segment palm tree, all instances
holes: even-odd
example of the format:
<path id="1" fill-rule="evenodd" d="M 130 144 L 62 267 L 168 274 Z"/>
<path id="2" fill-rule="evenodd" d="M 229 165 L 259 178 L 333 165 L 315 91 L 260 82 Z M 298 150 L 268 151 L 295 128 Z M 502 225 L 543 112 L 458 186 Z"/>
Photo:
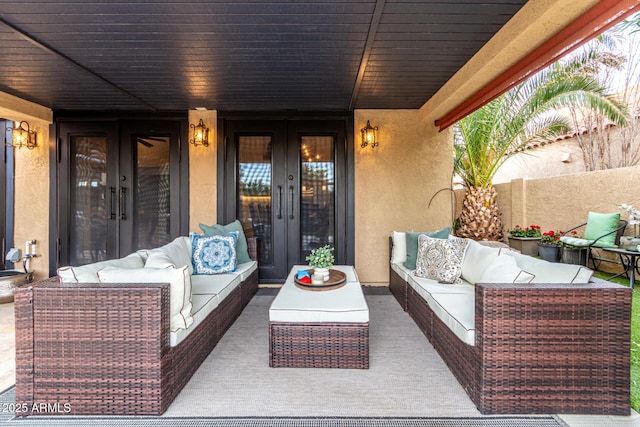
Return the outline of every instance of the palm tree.
<path id="1" fill-rule="evenodd" d="M 559 112 L 563 107 L 574 106 L 591 109 L 618 124 L 625 124 L 625 106 L 606 94 L 606 88 L 598 83 L 594 77 L 593 66 L 599 59 L 593 51 L 587 51 L 567 63 L 557 63 L 537 74 L 458 122 L 454 131 L 454 170 L 461 178 L 467 190 L 464 199 L 456 235 L 477 240 L 501 240 L 503 236 L 502 224 L 496 199 L 497 193 L 491 181 L 504 162 L 531 142 L 546 141 L 567 133 L 570 128 L 570 119 Z"/>

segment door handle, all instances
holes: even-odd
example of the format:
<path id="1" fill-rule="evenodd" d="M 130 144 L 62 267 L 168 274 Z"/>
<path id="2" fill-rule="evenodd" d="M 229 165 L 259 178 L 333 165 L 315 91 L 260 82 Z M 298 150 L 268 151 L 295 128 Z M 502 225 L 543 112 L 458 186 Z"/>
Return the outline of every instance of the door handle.
<path id="1" fill-rule="evenodd" d="M 120 219 L 122 220 L 126 220 L 127 218 L 126 205 L 126 198 L 127 188 L 125 187 L 120 187 L 120 200 L 119 198 L 120 206 Z"/>
<path id="2" fill-rule="evenodd" d="M 278 210 L 277 217 L 278 219 L 282 219 L 283 215 L 282 214 L 282 186 L 280 185 L 277 186 L 278 192 L 277 196 Z"/>
<path id="3" fill-rule="evenodd" d="M 115 204 L 115 197 L 116 189 L 114 186 L 110 186 L 110 213 L 109 217 L 112 221 L 116 219 Z"/>
<path id="4" fill-rule="evenodd" d="M 294 186 L 292 185 L 289 186 L 290 194 L 290 204 L 289 219 L 294 219 Z"/>

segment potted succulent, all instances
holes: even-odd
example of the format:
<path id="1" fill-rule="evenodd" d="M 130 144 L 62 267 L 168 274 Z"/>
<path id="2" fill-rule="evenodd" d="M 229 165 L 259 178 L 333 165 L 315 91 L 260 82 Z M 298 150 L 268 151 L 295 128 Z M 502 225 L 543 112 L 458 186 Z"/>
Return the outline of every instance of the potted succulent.
<path id="1" fill-rule="evenodd" d="M 509 246 L 519 251 L 524 254 L 532 256 L 538 256 L 538 248 L 537 244 L 541 239 L 542 234 L 541 233 L 540 226 L 536 225 L 530 225 L 529 227 L 523 228 L 517 224 L 512 230 L 508 230 L 509 235 Z"/>
<path id="2" fill-rule="evenodd" d="M 329 278 L 329 270 L 333 265 L 335 260 L 333 252 L 334 248 L 329 245 L 325 245 L 325 246 L 314 249 L 311 252 L 305 259 L 314 270 L 314 273 L 323 274 L 326 282 Z"/>
<path id="3" fill-rule="evenodd" d="M 543 259 L 547 261 L 554 262 L 558 262 L 560 259 L 560 237 L 563 233 L 559 231 L 549 230 L 549 231 L 542 233 L 541 239 L 538 245 L 538 250 L 539 256 Z"/>

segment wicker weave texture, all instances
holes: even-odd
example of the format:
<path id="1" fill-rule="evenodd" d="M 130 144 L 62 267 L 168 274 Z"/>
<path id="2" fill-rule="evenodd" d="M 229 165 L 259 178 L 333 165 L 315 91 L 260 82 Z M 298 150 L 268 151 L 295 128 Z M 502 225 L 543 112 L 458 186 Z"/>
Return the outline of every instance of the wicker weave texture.
<path id="1" fill-rule="evenodd" d="M 316 368 L 336 368 L 369 369 L 369 323 L 290 323 L 270 322 L 270 367 Z"/>
<path id="2" fill-rule="evenodd" d="M 405 311 L 407 311 L 408 298 L 407 294 L 408 290 L 408 286 L 406 282 L 392 269 L 390 269 L 389 285 L 389 289 L 391 293 L 396 299 L 403 309 Z"/>
<path id="3" fill-rule="evenodd" d="M 163 413 L 215 346 L 222 335 L 241 313 L 243 298 L 250 298 L 257 288 L 258 276 L 256 272 L 239 285 L 176 347 L 169 346 L 169 317 L 170 301 L 168 285 L 87 284 L 70 286 L 58 283 L 55 278 L 35 283 L 28 287 L 16 289 L 16 403 L 32 408 L 34 403 L 68 405 L 70 415 L 159 415 Z M 53 415 L 47 412 L 26 412 L 19 415 Z"/>
<path id="4" fill-rule="evenodd" d="M 631 289 L 601 283 L 593 286 L 557 285 L 540 286 L 533 289 L 497 284 L 478 285 L 476 289 L 476 324 L 477 342 L 481 350 L 483 374 L 478 405 L 484 413 L 513 413 L 517 410 L 532 413 L 568 413 L 629 415 L 630 388 L 630 325 Z"/>
<path id="5" fill-rule="evenodd" d="M 168 311 L 158 309 L 169 304 L 169 289 L 167 285 L 144 287 L 84 287 L 80 288 L 60 287 L 32 287 L 17 289 L 18 300 L 16 304 L 16 351 L 19 356 L 16 361 L 16 403 L 25 403 L 30 407 L 34 404 L 67 404 L 71 414 L 162 413 L 168 405 L 170 390 L 162 386 L 169 382 L 171 361 L 168 341 L 169 322 Z M 131 301 L 136 301 L 136 310 L 131 310 Z M 159 331 L 148 335 L 149 330 Z"/>
<path id="6" fill-rule="evenodd" d="M 484 414 L 515 414 L 562 413 L 616 415 L 630 415 L 629 393 L 631 289 L 603 282 L 597 282 L 584 285 L 558 284 L 476 284 L 475 307 L 476 345 L 470 346 L 461 341 L 432 311 L 426 301 L 409 286 L 407 290 L 407 304 L 408 312 L 441 356 L 480 411 Z"/>

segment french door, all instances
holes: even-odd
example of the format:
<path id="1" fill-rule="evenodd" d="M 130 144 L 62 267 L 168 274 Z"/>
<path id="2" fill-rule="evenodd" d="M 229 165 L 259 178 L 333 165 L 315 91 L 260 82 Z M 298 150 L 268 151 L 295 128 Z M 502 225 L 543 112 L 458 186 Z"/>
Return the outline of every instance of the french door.
<path id="1" fill-rule="evenodd" d="M 226 146 L 223 221 L 239 218 L 245 230 L 257 237 L 260 281 L 264 283 L 282 283 L 292 265 L 306 263 L 305 259 L 312 249 L 328 244 L 335 248 L 336 264 L 353 264 L 353 247 L 352 227 L 349 222 L 349 210 L 347 136 L 348 123 L 344 120 L 223 120 Z"/>
<path id="2" fill-rule="evenodd" d="M 58 265 L 79 265 L 124 256 L 138 249 L 157 247 L 167 243 L 180 234 L 179 171 L 179 151 L 180 121 L 135 121 L 59 122 L 59 218 Z"/>

